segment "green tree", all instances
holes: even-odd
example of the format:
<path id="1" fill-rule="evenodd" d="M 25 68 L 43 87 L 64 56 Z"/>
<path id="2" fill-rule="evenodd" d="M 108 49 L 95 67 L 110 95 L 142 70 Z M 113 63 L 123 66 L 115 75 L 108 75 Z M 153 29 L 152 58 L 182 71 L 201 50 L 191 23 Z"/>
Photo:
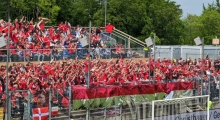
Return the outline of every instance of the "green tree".
<path id="1" fill-rule="evenodd" d="M 156 35 L 155 38 L 156 36 L 155 40 L 156 38 L 155 44 L 157 45 L 161 45 L 161 41 L 159 37 Z M 150 36 L 153 40 L 154 38 L 154 34 L 155 33 L 151 32 Z"/>
<path id="2" fill-rule="evenodd" d="M 161 40 L 161 44 L 172 44 L 170 45 L 180 44 L 180 42 L 179 40 L 182 34 L 183 28 L 184 28 L 183 23 L 180 18 L 181 18 L 182 13 L 182 9 L 180 9 L 180 6 L 175 3 L 175 2 L 167 0 L 147 0 L 146 3 L 146 13 L 147 15 L 150 19 L 153 27 L 151 30 L 151 31 L 155 32 L 160 39 Z M 143 29 L 142 32 L 143 34 L 146 33 L 147 29 Z M 146 28 L 145 26 L 144 28 Z"/>
<path id="3" fill-rule="evenodd" d="M 108 0 L 107 17 L 107 22 L 111 22 L 115 27 L 125 32 L 134 36 L 138 36 L 142 34 L 141 33 L 143 26 L 145 26 L 145 24 L 149 24 L 150 27 L 150 25 L 148 22 L 149 18 L 148 18 L 146 13 L 145 10 L 146 9 L 145 2 L 142 0 Z M 104 3 L 102 9 L 98 10 L 94 16 L 94 24 L 97 26 L 104 26 Z M 148 32 L 148 36 L 150 33 L 151 32 Z"/>
<path id="4" fill-rule="evenodd" d="M 38 5 L 40 9 L 40 14 L 42 17 L 46 17 L 50 19 L 51 21 L 51 23 L 57 23 L 57 17 L 60 10 L 60 7 L 56 4 L 56 0 L 38 0 Z"/>
<path id="5" fill-rule="evenodd" d="M 0 7 L 1 5 L 0 10 L 0 19 L 8 20 L 7 19 L 7 15 L 8 17 L 7 12 L 8 14 L 7 7 L 7 1 L 3 0 L 0 0 Z"/>
<path id="6" fill-rule="evenodd" d="M 194 43 L 193 39 L 199 36 L 201 36 L 201 31 L 200 31 L 203 27 L 203 25 L 200 20 L 200 17 L 196 15 L 194 15 L 188 14 L 186 18 L 184 20 L 183 18 L 184 28 L 184 32 L 182 34 L 183 37 L 180 40 L 183 46 L 184 44 L 187 45 L 194 45 Z"/>
<path id="7" fill-rule="evenodd" d="M 200 30 L 201 34 L 200 35 L 205 38 L 205 44 L 209 44 L 208 45 L 212 44 L 212 39 L 216 37 L 216 36 L 220 36 L 220 13 L 219 15 L 218 10 L 206 10 L 206 12 L 205 10 L 201 16 L 200 15 L 200 19 L 202 26 L 202 28 Z"/>
<path id="8" fill-rule="evenodd" d="M 67 21 L 71 23 L 75 23 L 74 22 L 73 20 L 72 22 L 73 16 L 72 12 L 74 12 L 72 9 L 74 8 L 73 1 L 74 0 L 57 0 L 57 5 L 59 5 L 60 9 L 60 10 L 57 17 L 57 21 L 60 21 L 58 22 L 63 21 Z"/>
<path id="9" fill-rule="evenodd" d="M 220 1 L 219 0 L 215 0 L 217 1 L 210 4 L 209 3 L 207 7 L 205 7 L 204 3 L 203 6 L 203 11 L 212 10 L 217 10 L 220 14 Z"/>

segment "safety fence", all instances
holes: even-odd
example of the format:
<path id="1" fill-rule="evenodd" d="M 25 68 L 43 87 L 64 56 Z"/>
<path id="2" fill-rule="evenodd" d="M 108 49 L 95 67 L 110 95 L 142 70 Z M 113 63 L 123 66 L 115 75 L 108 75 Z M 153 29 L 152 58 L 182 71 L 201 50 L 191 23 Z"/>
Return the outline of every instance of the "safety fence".
<path id="1" fill-rule="evenodd" d="M 58 119 L 70 119 L 71 113 L 71 102 L 72 104 L 71 99 L 72 101 L 71 96 L 72 98 L 71 92 L 72 94 L 71 89 L 71 87 L 68 87 L 64 89 L 50 89 L 49 94 L 49 120 Z"/>
<path id="2" fill-rule="evenodd" d="M 143 53 L 143 49 L 141 48 L 123 49 L 125 48 L 120 49 L 104 48 L 96 48 L 89 50 L 85 48 L 81 49 L 55 48 L 57 49 L 39 49 L 35 50 L 31 49 L 10 49 L 9 52 L 9 58 L 10 62 L 20 62 L 39 61 L 46 61 L 57 60 L 76 59 L 84 59 L 88 56 L 90 56 L 91 59 L 102 59 L 121 58 L 119 57 L 126 58 L 141 58 L 145 57 L 140 51 Z M 7 50 L 5 49 L 0 49 L 0 51 L 2 54 L 0 56 L 0 61 L 2 62 L 6 62 L 7 58 Z"/>
<path id="3" fill-rule="evenodd" d="M 95 47 L 97 48 L 91 47 L 90 51 L 88 48 L 69 48 L 65 47 L 42 49 L 9 49 L 9 62 L 18 62 L 39 61 L 46 61 L 57 60 L 76 59 L 84 59 L 89 56 L 90 56 L 91 59 L 102 59 L 121 58 L 119 57 L 126 58 L 140 58 L 149 57 L 149 56 L 154 54 L 153 50 L 146 51 L 145 52 L 143 48 L 126 48 L 122 47 L 118 45 L 113 48 L 107 48 Z M 169 48 L 157 48 L 155 52 L 155 58 L 178 59 L 182 58 L 184 60 L 190 59 L 194 61 L 196 59 L 198 60 L 202 58 L 211 58 L 215 60 L 219 59 L 219 54 L 209 53 L 205 52 L 203 56 L 202 55 L 199 51 L 201 50 L 199 49 L 195 52 L 188 51 L 193 49 L 183 49 L 172 47 L 173 51 Z M 7 49 L 0 49 L 0 62 L 6 62 L 7 60 Z"/>
<path id="4" fill-rule="evenodd" d="M 9 95 L 8 104 L 9 102 L 8 109 L 9 107 L 8 113 L 10 116 L 10 118 L 17 119 L 26 120 L 30 120 L 31 114 L 32 114 L 31 112 L 32 108 L 38 107 L 33 105 L 32 106 L 32 102 L 35 100 L 31 100 L 31 96 L 30 91 L 26 90 L 18 90 L 16 91 L 10 91 L 8 97 Z M 6 100 L 7 100 L 4 96 L 3 98 Z M 4 101 L 5 103 L 7 102 L 5 101 Z M 6 108 L 6 105 L 5 106 Z"/>

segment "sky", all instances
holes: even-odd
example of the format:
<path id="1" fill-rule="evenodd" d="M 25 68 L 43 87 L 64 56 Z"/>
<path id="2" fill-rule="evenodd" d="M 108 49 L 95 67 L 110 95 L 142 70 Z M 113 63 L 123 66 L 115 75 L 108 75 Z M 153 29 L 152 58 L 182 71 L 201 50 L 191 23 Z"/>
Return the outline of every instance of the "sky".
<path id="1" fill-rule="evenodd" d="M 183 14 L 182 18 L 184 18 L 188 15 L 186 14 L 192 14 L 201 15 L 201 14 L 203 10 L 203 2 L 206 7 L 208 4 L 208 3 L 212 3 L 216 1 L 217 0 L 171 0 L 174 1 L 178 4 L 182 6 L 179 7 L 183 10 Z"/>

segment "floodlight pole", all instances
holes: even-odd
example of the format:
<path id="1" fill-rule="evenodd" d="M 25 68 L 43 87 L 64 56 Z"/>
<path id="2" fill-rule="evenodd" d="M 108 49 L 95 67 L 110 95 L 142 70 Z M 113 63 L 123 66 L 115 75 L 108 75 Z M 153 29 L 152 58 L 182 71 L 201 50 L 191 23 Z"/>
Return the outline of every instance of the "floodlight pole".
<path id="1" fill-rule="evenodd" d="M 90 42 L 90 38 L 91 34 L 90 36 L 91 32 L 91 19 L 89 22 L 89 37 L 88 42 L 89 46 L 88 55 L 89 53 L 88 62 L 88 76 L 87 87 L 89 90 L 90 86 L 90 71 L 91 73 L 90 69 L 91 65 L 90 64 L 90 49 L 91 51 L 90 47 L 91 49 Z M 90 120 L 90 110 L 91 109 L 87 108 L 86 113 L 86 120 Z"/>
<path id="2" fill-rule="evenodd" d="M 105 6 L 105 27 L 106 25 L 107 13 L 107 0 L 105 0 L 105 4 L 104 2 Z"/>
<path id="3" fill-rule="evenodd" d="M 202 90 L 203 92 L 203 86 L 204 72 L 204 63 L 205 65 L 204 56 L 204 36 L 202 39 L 202 73 L 201 86 L 201 95 L 203 95 Z"/>
<path id="4" fill-rule="evenodd" d="M 88 55 L 89 53 L 88 62 L 88 75 L 87 88 L 91 87 L 90 86 L 90 66 L 91 68 L 90 63 L 90 52 L 91 48 L 90 44 L 91 30 L 91 19 L 89 22 L 89 37 L 88 42 L 89 46 Z"/>
<path id="5" fill-rule="evenodd" d="M 149 55 L 148 63 L 149 69 L 149 73 L 148 78 L 149 76 L 149 80 L 151 83 L 150 78 L 151 80 L 150 71 L 150 63 L 152 58 L 151 57 L 151 51 L 148 52 L 150 53 L 148 53 Z M 149 46 L 149 50 L 152 50 L 151 49 L 151 46 Z"/>
<path id="6" fill-rule="evenodd" d="M 156 63 L 155 57 L 156 59 L 155 55 L 156 51 L 155 53 L 156 49 L 155 50 L 156 42 L 156 33 L 154 33 L 154 37 L 153 44 L 154 54 L 153 52 L 154 56 L 153 59 L 154 57 L 154 62 L 153 60 L 154 64 L 153 77 L 153 83 L 155 84 L 156 83 L 155 76 L 156 68 L 155 61 Z M 156 99 L 157 94 L 155 92 L 154 99 L 155 101 Z M 152 111 L 153 113 L 154 113 L 154 111 Z M 153 118 L 153 117 L 152 116 L 152 118 Z M 153 114 L 153 115 L 154 115 L 154 114 Z"/>
<path id="7" fill-rule="evenodd" d="M 154 49 L 154 54 L 153 52 L 154 56 L 154 68 L 153 75 L 154 85 L 156 83 L 155 78 L 156 64 L 155 65 L 156 62 L 155 57 L 156 59 L 155 55 L 156 51 L 155 53 L 156 49 L 155 50 L 156 42 L 156 33 L 154 33 L 154 38 L 153 42 L 154 46 L 153 45 Z"/>
<path id="8" fill-rule="evenodd" d="M 8 32 L 7 47 L 7 55 L 6 70 L 6 86 L 5 84 L 6 88 L 6 104 L 5 102 L 6 106 L 6 115 L 5 115 L 7 118 L 7 120 L 10 120 L 9 107 L 9 103 L 10 105 L 9 100 L 9 94 L 8 85 L 9 81 L 8 77 L 8 73 L 9 69 L 8 71 L 9 59 L 9 47 L 10 33 L 10 0 L 8 0 Z"/>

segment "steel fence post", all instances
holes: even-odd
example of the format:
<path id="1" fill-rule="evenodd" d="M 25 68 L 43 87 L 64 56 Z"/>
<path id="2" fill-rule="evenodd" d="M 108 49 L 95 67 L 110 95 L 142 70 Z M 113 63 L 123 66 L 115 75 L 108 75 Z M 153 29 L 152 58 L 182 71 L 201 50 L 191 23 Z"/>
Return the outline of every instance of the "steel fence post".
<path id="1" fill-rule="evenodd" d="M 51 107 L 52 109 L 51 104 L 52 99 L 51 96 L 52 96 L 51 93 L 51 89 L 49 89 L 49 120 L 51 120 Z"/>
<path id="2" fill-rule="evenodd" d="M 90 110 L 91 109 L 87 108 L 86 113 L 86 120 L 90 120 Z"/>
<path id="3" fill-rule="evenodd" d="M 106 111 L 107 111 L 105 106 L 104 111 L 104 120 L 106 120 Z"/>
<path id="4" fill-rule="evenodd" d="M 6 119 L 10 120 L 11 118 L 11 92 L 9 92 L 8 95 L 8 105 L 5 106 L 8 106 L 8 111 L 7 109 L 8 113 L 8 116 L 6 117 L 10 117 Z M 7 93 L 6 92 L 6 94 L 7 94 Z"/>
<path id="5" fill-rule="evenodd" d="M 31 115 L 30 112 L 30 103 L 31 95 L 29 90 L 27 91 L 28 93 L 28 101 L 27 99 L 28 105 L 27 104 L 28 108 L 28 116 L 29 114 L 28 120 L 30 120 Z"/>
<path id="6" fill-rule="evenodd" d="M 122 105 L 120 105 L 120 120 L 122 120 Z"/>
<path id="7" fill-rule="evenodd" d="M 219 94 L 218 98 L 219 102 L 219 109 L 220 107 L 220 83 L 218 81 L 219 87 Z M 218 76 L 218 80 L 220 77 L 220 76 Z"/>
<path id="8" fill-rule="evenodd" d="M 50 51 L 50 62 L 52 60 L 53 56 L 52 52 L 53 52 L 52 48 Z"/>
<path id="9" fill-rule="evenodd" d="M 26 58 L 25 60 L 26 55 L 26 51 L 25 50 L 27 49 L 24 49 L 24 54 L 23 55 L 24 59 L 23 57 L 24 61 L 25 62 L 26 62 Z"/>
<path id="10" fill-rule="evenodd" d="M 68 114 L 70 116 L 68 116 L 70 120 L 71 112 L 71 96 L 72 90 L 71 92 L 71 87 L 69 87 L 69 103 Z"/>

